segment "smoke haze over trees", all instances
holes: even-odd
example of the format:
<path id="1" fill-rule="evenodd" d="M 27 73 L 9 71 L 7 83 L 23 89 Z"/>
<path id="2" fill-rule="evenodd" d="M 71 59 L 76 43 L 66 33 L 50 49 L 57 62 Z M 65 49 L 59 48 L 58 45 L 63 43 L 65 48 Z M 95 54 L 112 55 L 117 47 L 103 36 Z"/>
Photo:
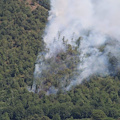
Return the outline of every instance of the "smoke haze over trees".
<path id="1" fill-rule="evenodd" d="M 39 56 L 38 54 L 37 63 L 35 66 L 35 77 L 37 77 L 36 81 L 40 82 L 43 78 L 42 77 L 42 71 L 49 68 L 45 61 L 49 61 L 51 58 L 53 62 L 59 54 L 64 53 L 65 53 L 66 50 L 66 55 L 64 56 L 67 56 L 67 48 L 68 49 L 65 44 L 67 44 L 76 49 L 78 49 L 76 51 L 80 54 L 76 56 L 79 56 L 79 64 L 77 64 L 76 68 L 79 72 L 80 73 L 74 75 L 73 80 L 72 77 L 66 79 L 70 82 L 66 86 L 65 81 L 67 80 L 60 80 L 56 79 L 63 84 L 62 88 L 67 90 L 73 86 L 81 83 L 84 79 L 88 79 L 93 75 L 105 76 L 118 74 L 120 69 L 120 56 L 119 58 L 120 52 L 120 27 L 119 29 L 120 23 L 120 16 L 118 11 L 120 11 L 120 1 L 118 0 L 115 1 L 111 0 L 100 0 L 102 1 L 96 0 L 82 0 L 78 1 L 70 0 L 63 1 L 65 0 L 51 0 L 51 9 L 49 12 L 48 23 L 45 30 L 44 37 L 44 41 L 46 44 L 46 50 L 44 55 L 43 56 L 45 57 L 43 61 L 41 61 L 42 58 L 41 53 Z M 69 65 L 65 64 L 66 68 L 70 68 Z M 61 66 L 60 62 L 59 64 L 58 62 L 58 67 Z M 76 62 L 71 60 L 73 64 Z M 54 86 L 55 88 L 54 84 L 50 85 L 48 86 Z M 52 80 L 54 80 L 53 76 L 52 78 L 51 76 Z M 49 81 L 50 76 L 47 80 Z M 44 83 L 42 82 L 42 87 Z M 67 74 L 67 75 L 72 76 L 68 74 Z M 73 55 L 75 55 L 74 52 Z M 75 72 L 75 70 L 72 71 Z M 41 86 L 40 89 L 42 89 Z M 59 74 L 59 69 L 58 72 Z M 57 74 L 56 77 L 57 79 Z"/>

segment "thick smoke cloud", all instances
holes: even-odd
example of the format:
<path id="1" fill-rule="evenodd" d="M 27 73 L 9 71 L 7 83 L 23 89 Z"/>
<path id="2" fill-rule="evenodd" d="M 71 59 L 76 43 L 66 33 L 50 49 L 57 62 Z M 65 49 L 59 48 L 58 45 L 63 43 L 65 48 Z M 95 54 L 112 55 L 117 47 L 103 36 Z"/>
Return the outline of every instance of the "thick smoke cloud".
<path id="1" fill-rule="evenodd" d="M 77 80 L 72 80 L 70 86 L 66 87 L 67 91 L 71 86 L 82 82 L 82 80 L 94 74 L 104 74 L 102 75 L 110 74 L 111 72 L 110 68 L 110 64 L 108 56 L 112 57 L 114 56 L 117 60 L 118 61 L 117 65 L 119 68 L 120 54 L 120 13 L 119 15 L 120 7 L 120 0 L 51 0 L 51 10 L 49 11 L 49 15 L 47 27 L 46 27 L 44 36 L 44 40 L 46 44 L 46 48 L 50 50 L 49 51 L 45 57 L 46 59 L 50 57 L 55 55 L 58 52 L 65 49 L 62 41 L 63 37 L 67 40 L 69 44 L 74 45 L 74 41 L 75 41 L 80 37 L 82 37 L 79 50 L 81 54 L 80 55 L 79 57 L 81 62 L 78 67 L 78 70 L 82 71 L 77 78 Z M 42 71 L 39 63 L 36 67 L 35 73 Z M 103 48 L 103 50 L 100 49 Z"/>

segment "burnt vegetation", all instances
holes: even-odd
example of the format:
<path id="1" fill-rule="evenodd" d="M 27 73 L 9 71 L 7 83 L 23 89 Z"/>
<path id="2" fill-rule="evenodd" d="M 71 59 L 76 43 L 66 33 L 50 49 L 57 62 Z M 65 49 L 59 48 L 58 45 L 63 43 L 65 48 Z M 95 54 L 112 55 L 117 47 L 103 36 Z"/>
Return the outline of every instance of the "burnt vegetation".
<path id="1" fill-rule="evenodd" d="M 44 55 L 40 55 L 38 59 L 38 62 L 35 63 L 41 66 L 39 66 L 41 72 L 40 73 L 36 73 L 35 76 L 36 77 L 35 80 L 37 85 L 37 89 L 41 89 L 43 91 L 47 91 L 52 87 L 54 86 L 56 89 L 60 89 L 60 90 L 64 91 L 64 88 L 68 86 L 73 79 L 76 80 L 76 78 L 74 77 L 78 76 L 79 72 L 77 68 L 80 62 L 79 58 L 79 54 L 80 54 L 77 49 L 79 48 L 77 47 L 73 47 L 69 44 L 66 43 L 65 46 L 66 50 L 62 50 L 54 56 L 52 56 L 46 60 Z M 39 64 L 39 59 L 43 59 L 43 62 L 42 60 Z M 37 90 L 36 91 L 37 93 Z"/>

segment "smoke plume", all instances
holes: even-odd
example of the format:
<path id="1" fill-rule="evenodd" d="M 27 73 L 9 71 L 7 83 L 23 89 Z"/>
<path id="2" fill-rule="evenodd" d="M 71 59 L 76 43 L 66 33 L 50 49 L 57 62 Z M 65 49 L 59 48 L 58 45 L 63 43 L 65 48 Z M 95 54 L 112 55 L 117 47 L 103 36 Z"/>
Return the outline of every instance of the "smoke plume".
<path id="1" fill-rule="evenodd" d="M 66 48 L 63 44 L 63 37 L 71 46 L 75 46 L 75 42 L 81 37 L 82 39 L 80 42 L 79 48 L 78 49 L 80 53 L 79 58 L 81 62 L 80 63 L 77 67 L 79 74 L 76 78 L 76 79 L 71 80 L 70 84 L 64 89 L 69 90 L 73 85 L 80 84 L 83 80 L 88 78 L 92 75 L 101 75 L 103 76 L 116 73 L 115 72 L 117 68 L 118 69 L 120 65 L 120 13 L 119 15 L 120 7 L 120 0 L 51 0 L 51 9 L 49 12 L 48 23 L 46 27 L 44 37 L 44 41 L 46 44 L 46 48 L 48 51 L 44 54 L 42 58 L 41 57 L 41 52 L 37 60 L 38 61 L 35 67 L 35 77 L 40 77 L 42 69 L 43 71 L 47 65 L 45 64 L 44 60 L 48 59 L 57 55 L 61 50 L 65 51 Z M 115 64 L 110 61 L 115 60 L 117 60 Z M 114 60 L 112 59 L 115 58 Z M 34 85 L 36 84 L 35 82 Z"/>

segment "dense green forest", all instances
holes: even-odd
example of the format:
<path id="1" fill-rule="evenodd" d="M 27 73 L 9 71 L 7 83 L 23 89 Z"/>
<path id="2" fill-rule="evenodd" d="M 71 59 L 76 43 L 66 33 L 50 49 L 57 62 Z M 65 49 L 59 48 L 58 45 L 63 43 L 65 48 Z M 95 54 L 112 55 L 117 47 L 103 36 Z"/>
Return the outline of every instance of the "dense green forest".
<path id="1" fill-rule="evenodd" d="M 32 86 L 33 82 L 33 76 L 34 68 L 38 53 L 44 50 L 44 43 L 42 37 L 45 27 L 47 21 L 48 13 L 49 8 L 50 10 L 49 0 L 0 0 L 0 120 L 120 120 L 120 79 L 119 74 L 115 76 L 108 76 L 103 78 L 95 76 L 91 77 L 89 81 L 85 81 L 80 85 L 67 92 L 60 91 L 55 95 L 52 94 L 48 96 L 43 92 L 38 93 L 38 94 L 30 92 L 27 89 L 28 86 Z M 66 60 L 63 55 L 66 53 L 61 53 L 60 58 Z M 57 86 L 58 85 L 51 80 L 48 84 L 53 84 Z M 68 53 L 74 55 L 70 52 L 76 52 L 69 48 Z M 64 74 L 72 74 L 71 71 L 66 71 L 68 72 Z"/>

